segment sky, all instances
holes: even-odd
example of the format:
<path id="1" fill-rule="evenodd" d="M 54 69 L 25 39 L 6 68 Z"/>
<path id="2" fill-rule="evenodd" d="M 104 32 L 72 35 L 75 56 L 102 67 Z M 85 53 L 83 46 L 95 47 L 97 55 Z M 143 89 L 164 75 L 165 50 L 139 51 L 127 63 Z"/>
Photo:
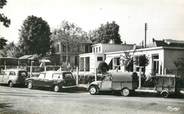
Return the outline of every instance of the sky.
<path id="1" fill-rule="evenodd" d="M 97 29 L 101 24 L 105 24 L 107 21 L 110 22 L 115 21 L 120 27 L 120 33 L 122 41 L 128 43 L 133 43 L 140 44 L 144 39 L 144 25 L 146 22 L 148 26 L 147 35 L 147 42 L 151 42 L 152 38 L 159 39 L 167 39 L 184 40 L 184 0 L 7 0 L 7 4 L 4 8 L 0 10 L 3 13 L 11 19 L 11 24 L 9 28 L 4 27 L 0 22 L 0 36 L 6 38 L 10 42 L 18 42 L 19 38 L 19 31 L 24 21 L 28 16 L 33 15 L 38 17 L 42 17 L 50 26 L 52 30 L 59 27 L 64 19 L 65 20 L 76 24 L 80 27 L 87 32 L 91 30 Z"/>

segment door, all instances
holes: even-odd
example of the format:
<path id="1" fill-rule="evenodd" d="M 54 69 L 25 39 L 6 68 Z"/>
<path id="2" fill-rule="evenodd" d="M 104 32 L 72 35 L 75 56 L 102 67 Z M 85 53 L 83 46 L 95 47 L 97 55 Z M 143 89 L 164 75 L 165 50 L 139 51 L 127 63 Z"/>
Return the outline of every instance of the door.
<path id="1" fill-rule="evenodd" d="M 112 90 L 112 77 L 110 76 L 106 76 L 103 80 L 101 84 L 101 86 L 100 90 L 109 91 L 107 90 Z"/>
<path id="2" fill-rule="evenodd" d="M 0 83 L 4 82 L 3 81 L 3 78 L 5 74 L 5 72 L 3 70 L 0 74 Z"/>
<path id="3" fill-rule="evenodd" d="M 9 78 L 12 77 L 12 80 L 14 76 L 15 78 L 16 74 L 14 71 L 9 71 L 11 72 L 5 72 L 5 75 L 3 77 L 3 83 L 4 83 L 8 84 Z"/>
<path id="4" fill-rule="evenodd" d="M 40 74 L 38 78 L 33 80 L 33 86 L 37 86 L 42 87 L 44 86 L 44 79 L 46 74 L 44 73 L 40 73 Z"/>

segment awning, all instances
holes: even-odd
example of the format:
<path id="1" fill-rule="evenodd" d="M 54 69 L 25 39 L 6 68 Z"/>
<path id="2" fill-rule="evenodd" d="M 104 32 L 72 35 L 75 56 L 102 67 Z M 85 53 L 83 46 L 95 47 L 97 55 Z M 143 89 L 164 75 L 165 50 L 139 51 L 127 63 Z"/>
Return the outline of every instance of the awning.
<path id="1" fill-rule="evenodd" d="M 19 57 L 19 60 L 27 60 L 25 59 L 33 60 L 38 58 L 38 55 L 34 54 L 35 55 L 25 55 L 21 57 Z"/>
<path id="2" fill-rule="evenodd" d="M 42 59 L 38 62 L 45 63 L 49 63 L 52 62 L 48 59 Z"/>
<path id="3" fill-rule="evenodd" d="M 107 57 L 105 61 L 108 65 L 109 64 L 113 58 L 114 57 Z"/>
<path id="4" fill-rule="evenodd" d="M 33 55 L 26 55 L 19 57 L 19 59 L 27 59 L 31 57 Z"/>

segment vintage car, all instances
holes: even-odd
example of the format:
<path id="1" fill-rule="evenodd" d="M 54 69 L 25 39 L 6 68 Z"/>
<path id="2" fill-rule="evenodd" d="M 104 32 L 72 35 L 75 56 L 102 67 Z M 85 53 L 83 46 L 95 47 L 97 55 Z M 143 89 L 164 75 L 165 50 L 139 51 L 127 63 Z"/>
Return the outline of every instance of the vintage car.
<path id="1" fill-rule="evenodd" d="M 5 70 L 2 70 L 0 74 L 0 83 L 3 84 L 7 84 L 10 86 L 8 87 L 13 87 L 15 85 L 25 85 L 25 79 L 27 78 L 28 74 L 26 70 L 22 69 L 9 69 Z"/>
<path id="2" fill-rule="evenodd" d="M 101 91 L 119 91 L 123 96 L 127 96 L 129 95 L 131 91 L 135 90 L 138 86 L 138 77 L 136 73 L 124 72 L 110 72 L 112 73 L 108 73 L 103 75 L 103 79 L 100 81 L 95 81 L 90 84 L 88 89 L 90 94 L 93 95 L 97 94 Z"/>
<path id="3" fill-rule="evenodd" d="M 53 90 L 53 91 L 57 92 L 61 90 L 63 88 L 68 88 L 76 86 L 76 81 L 71 72 L 67 71 L 44 71 L 46 72 L 41 72 L 38 77 L 33 77 L 29 78 L 26 80 L 27 84 L 27 87 L 30 89 L 34 87 L 43 87 L 52 88 Z"/>

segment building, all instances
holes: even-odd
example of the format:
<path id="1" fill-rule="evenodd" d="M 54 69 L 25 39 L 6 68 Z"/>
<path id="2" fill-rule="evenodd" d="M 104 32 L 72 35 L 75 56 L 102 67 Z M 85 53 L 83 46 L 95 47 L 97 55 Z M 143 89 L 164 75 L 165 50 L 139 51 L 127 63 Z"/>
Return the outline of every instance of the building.
<path id="1" fill-rule="evenodd" d="M 133 69 L 134 72 L 139 72 L 141 67 L 142 68 L 141 71 L 144 71 L 146 75 L 153 75 L 158 74 L 162 75 L 163 74 L 167 74 L 175 72 L 177 69 L 175 62 L 179 60 L 177 59 L 184 58 L 184 42 L 182 41 L 168 40 L 154 40 L 153 38 L 153 44 L 151 47 L 133 50 L 121 51 L 111 52 L 105 53 L 106 58 L 109 58 L 112 62 L 112 66 L 114 67 L 118 65 L 120 66 L 120 70 L 122 71 L 126 71 L 125 66 L 126 65 L 120 63 L 123 63 L 125 54 L 129 53 L 128 54 L 133 57 L 134 60 Z M 145 68 L 143 67 L 137 66 L 135 63 L 136 59 L 141 55 L 145 55 L 148 58 L 149 62 L 149 63 Z M 118 64 L 119 62 L 120 64 L 120 65 Z"/>
<path id="2" fill-rule="evenodd" d="M 151 47 L 136 49 L 135 46 L 131 45 L 132 46 L 126 45 L 117 45 L 117 46 L 110 44 L 97 44 L 92 46 L 92 53 L 81 54 L 80 57 L 80 68 L 84 71 L 94 72 L 94 69 L 97 68 L 99 62 L 104 61 L 109 65 L 111 71 L 112 70 L 117 70 L 125 72 L 127 72 L 127 71 L 125 63 L 128 55 L 129 58 L 133 58 L 133 71 L 135 72 L 144 71 L 146 75 L 165 74 L 169 74 L 174 73 L 177 69 L 175 62 L 179 60 L 177 59 L 184 58 L 184 41 L 179 41 L 167 39 L 165 40 L 154 40 L 154 38 Z M 145 55 L 146 57 L 149 61 L 148 65 L 145 67 L 139 66 L 135 64 L 135 61 L 140 61 L 138 60 L 141 55 Z"/>
<path id="3" fill-rule="evenodd" d="M 61 65 L 65 63 L 69 64 L 74 67 L 74 66 L 78 66 L 79 64 L 79 54 L 86 53 L 92 52 L 91 51 L 91 46 L 92 42 L 90 40 L 86 39 L 81 39 L 80 43 L 76 43 L 74 44 L 63 41 L 59 39 L 55 39 L 57 40 L 54 40 L 54 44 L 55 52 L 54 57 L 53 57 L 55 61 L 55 63 Z"/>
<path id="4" fill-rule="evenodd" d="M 80 71 L 95 72 L 95 70 L 98 66 L 100 62 L 105 61 L 106 59 L 105 53 L 111 52 L 115 52 L 125 50 L 130 50 L 134 48 L 136 46 L 133 44 L 104 44 L 100 43 L 92 45 L 92 53 L 86 53 L 78 55 L 80 56 L 80 63 L 79 65 Z"/>

